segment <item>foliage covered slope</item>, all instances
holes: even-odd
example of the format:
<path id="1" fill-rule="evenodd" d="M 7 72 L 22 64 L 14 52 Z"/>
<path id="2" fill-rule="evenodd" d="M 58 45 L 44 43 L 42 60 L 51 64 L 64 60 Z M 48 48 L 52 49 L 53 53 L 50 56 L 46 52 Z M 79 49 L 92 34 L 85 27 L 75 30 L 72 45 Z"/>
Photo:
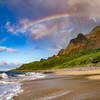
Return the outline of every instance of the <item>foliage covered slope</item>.
<path id="1" fill-rule="evenodd" d="M 80 66 L 84 66 L 99 65 L 100 63 L 100 26 L 98 26 L 92 30 L 89 34 L 85 35 L 84 35 L 81 33 L 75 38 L 70 41 L 69 44 L 66 49 L 62 49 L 58 54 L 48 58 L 49 59 L 41 59 L 40 61 L 36 61 L 31 63 L 22 65 L 20 68 L 14 69 L 17 70 L 42 70 L 53 69 L 62 68 L 71 67 Z"/>
<path id="2" fill-rule="evenodd" d="M 82 66 L 86 66 L 99 65 L 100 63 L 100 48 L 96 48 L 98 49 L 93 49 L 81 50 L 77 52 L 74 54 L 69 54 L 63 55 L 58 58 L 54 58 L 40 61 L 36 61 L 31 63 L 22 65 L 20 68 L 16 69 L 17 70 L 44 70 L 51 69 L 64 68 L 69 67 Z"/>

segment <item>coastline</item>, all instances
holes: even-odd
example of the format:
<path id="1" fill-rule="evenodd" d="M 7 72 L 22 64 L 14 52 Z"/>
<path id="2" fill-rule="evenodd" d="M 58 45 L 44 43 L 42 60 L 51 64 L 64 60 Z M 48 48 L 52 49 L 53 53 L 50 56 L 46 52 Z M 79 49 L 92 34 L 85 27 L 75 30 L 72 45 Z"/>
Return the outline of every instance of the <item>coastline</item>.
<path id="1" fill-rule="evenodd" d="M 29 81 L 24 81 L 22 87 L 22 88 L 24 91 L 24 92 L 15 97 L 14 96 L 14 100 L 46 100 L 78 100 L 82 99 L 83 100 L 100 100 L 100 94 L 99 96 L 100 90 L 100 85 L 99 87 L 100 82 L 100 78 L 96 79 L 92 78 L 95 77 L 100 77 L 100 67 L 91 67 L 86 68 L 80 67 L 82 68 L 76 68 L 62 69 L 52 70 L 53 77 L 51 78 L 46 78 L 40 79 Z M 49 71 L 50 73 L 50 70 Z M 90 73 L 87 73 L 88 72 Z"/>
<path id="2" fill-rule="evenodd" d="M 9 70 L 9 72 L 36 72 L 47 73 L 45 72 L 50 73 L 48 72 L 52 73 L 57 71 L 61 71 L 65 70 L 69 71 L 78 70 L 82 71 L 83 70 L 89 70 L 96 69 L 100 69 L 100 66 L 85 66 L 77 67 L 78 66 L 74 67 L 68 68 L 54 69 L 42 70 L 15 70 L 15 69 L 13 70 Z"/>
<path id="3" fill-rule="evenodd" d="M 87 80 L 89 79 L 85 78 L 88 76 L 63 76 L 55 77 L 55 76 L 52 78 L 40 79 L 31 81 L 27 81 L 23 82 L 22 89 L 25 91 L 18 95 L 19 96 L 14 97 L 14 100 L 82 100 L 80 99 L 85 100 L 100 100 L 100 94 L 99 96 L 100 90 L 100 86 L 99 88 L 100 82 L 100 81 Z"/>
<path id="4" fill-rule="evenodd" d="M 41 70 L 11 70 L 8 72 L 34 72 L 46 74 L 53 73 L 57 75 L 82 75 L 89 74 L 87 75 L 92 74 L 100 74 L 100 66 L 90 66 L 88 67 L 75 67 L 69 68 L 55 69 Z"/>
<path id="5" fill-rule="evenodd" d="M 94 66 L 88 67 L 90 66 L 87 67 L 77 67 L 69 68 L 57 69 L 43 70 L 18 70 L 14 71 L 16 70 L 11 70 L 11 72 L 34 72 L 39 73 L 48 74 L 52 73 L 56 75 L 74 75 L 72 76 L 79 75 L 94 75 L 87 78 L 92 80 L 93 79 L 97 80 L 95 79 L 99 80 L 100 78 L 99 73 L 100 75 L 100 66 Z"/>

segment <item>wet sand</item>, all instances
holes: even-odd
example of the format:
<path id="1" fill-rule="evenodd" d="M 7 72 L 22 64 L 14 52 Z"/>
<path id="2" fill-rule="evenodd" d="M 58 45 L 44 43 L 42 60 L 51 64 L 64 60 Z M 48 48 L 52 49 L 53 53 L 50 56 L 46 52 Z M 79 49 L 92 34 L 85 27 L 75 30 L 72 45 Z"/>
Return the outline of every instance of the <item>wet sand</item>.
<path id="1" fill-rule="evenodd" d="M 16 100 L 100 100 L 100 80 L 90 80 L 86 77 L 95 76 L 93 75 L 81 75 L 79 76 L 54 76 L 51 78 L 49 78 L 37 80 L 24 82 L 22 87 L 24 90 L 25 91 L 18 96 L 13 98 Z"/>

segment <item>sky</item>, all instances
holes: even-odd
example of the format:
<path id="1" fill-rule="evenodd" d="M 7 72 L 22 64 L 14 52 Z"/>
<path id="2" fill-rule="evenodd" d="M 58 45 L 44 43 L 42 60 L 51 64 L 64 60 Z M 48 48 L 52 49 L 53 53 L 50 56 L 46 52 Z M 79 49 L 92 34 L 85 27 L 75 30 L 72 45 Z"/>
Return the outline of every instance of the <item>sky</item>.
<path id="1" fill-rule="evenodd" d="M 100 0 L 89 0 L 0 0 L 0 70 L 7 70 L 15 68 L 20 66 L 20 65 L 34 61 L 40 60 L 42 58 L 47 58 L 53 55 L 58 53 L 60 49 L 65 48 L 66 48 L 70 40 L 75 37 L 80 33 L 86 34 L 90 32 L 95 27 L 100 24 Z"/>

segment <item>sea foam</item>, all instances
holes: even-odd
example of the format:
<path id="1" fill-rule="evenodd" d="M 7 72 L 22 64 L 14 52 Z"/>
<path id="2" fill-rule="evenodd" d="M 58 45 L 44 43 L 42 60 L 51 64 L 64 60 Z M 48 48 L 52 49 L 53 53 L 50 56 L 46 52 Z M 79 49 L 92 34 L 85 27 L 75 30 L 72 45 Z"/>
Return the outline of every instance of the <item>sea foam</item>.
<path id="1" fill-rule="evenodd" d="M 9 76 L 9 71 L 7 75 L 7 73 L 1 73 L 0 76 L 0 100 L 13 100 L 13 97 L 16 96 L 22 92 L 24 91 L 21 89 L 22 81 L 27 80 L 33 80 L 43 78 L 47 76 L 41 73 L 30 72 L 18 74 L 13 73 L 10 75 Z"/>

